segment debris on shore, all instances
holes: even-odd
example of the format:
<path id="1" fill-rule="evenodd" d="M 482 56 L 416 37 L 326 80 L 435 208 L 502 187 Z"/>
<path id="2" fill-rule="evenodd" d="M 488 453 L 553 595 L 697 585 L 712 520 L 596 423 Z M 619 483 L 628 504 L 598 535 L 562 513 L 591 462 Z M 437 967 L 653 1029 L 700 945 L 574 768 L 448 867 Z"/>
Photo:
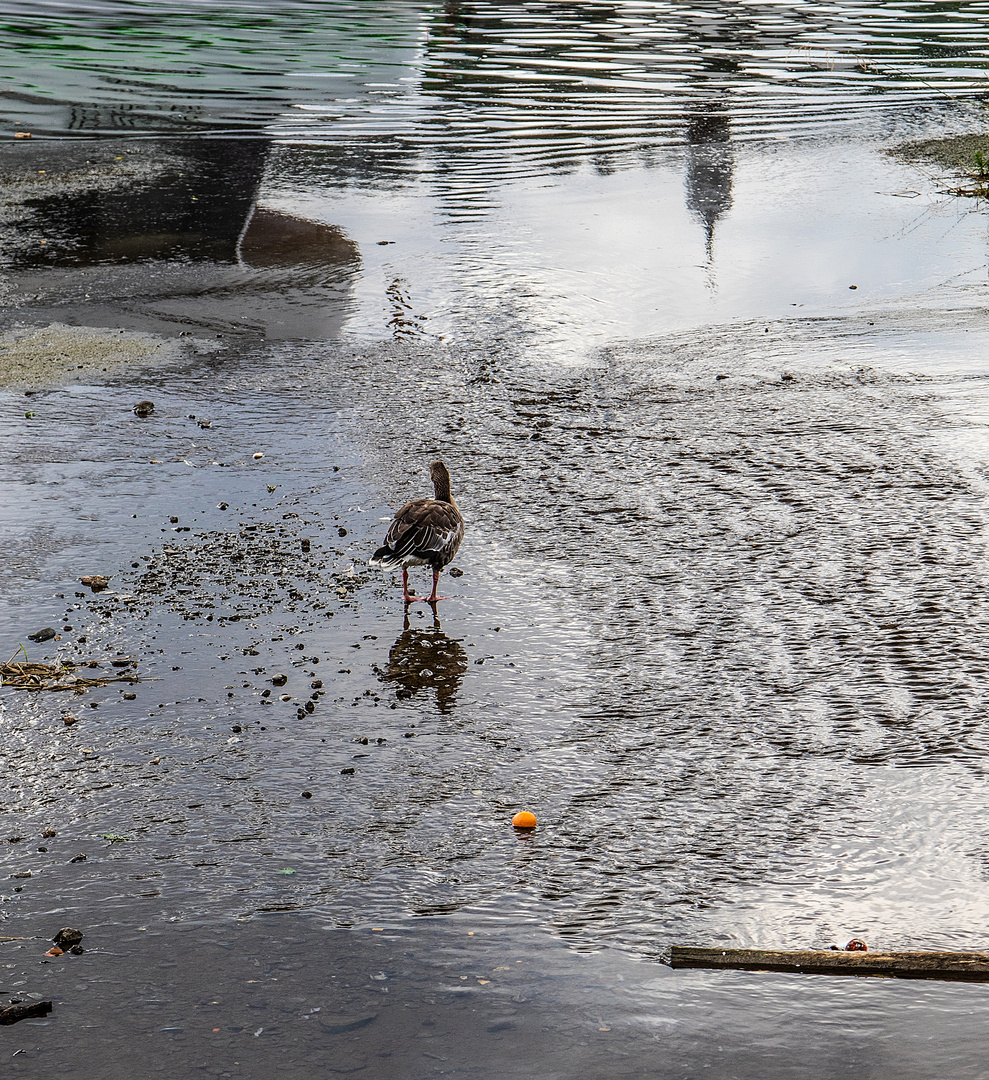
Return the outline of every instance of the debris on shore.
<path id="1" fill-rule="evenodd" d="M 12 659 L 0 665 L 0 687 L 36 691 L 70 691 L 81 693 L 90 688 L 117 682 L 137 683 L 141 678 L 134 672 L 121 673 L 116 671 L 112 673 L 83 676 L 78 673 L 81 668 L 98 668 L 101 661 L 91 661 L 86 664 L 60 659 L 52 663 L 17 661 Z M 119 668 L 118 657 L 108 661 Z"/>
<path id="2" fill-rule="evenodd" d="M 16 1023 L 23 1019 L 43 1017 L 48 1015 L 53 1009 L 53 1004 L 51 1000 L 13 1004 L 0 1010 L 0 1025 L 8 1025 Z"/>

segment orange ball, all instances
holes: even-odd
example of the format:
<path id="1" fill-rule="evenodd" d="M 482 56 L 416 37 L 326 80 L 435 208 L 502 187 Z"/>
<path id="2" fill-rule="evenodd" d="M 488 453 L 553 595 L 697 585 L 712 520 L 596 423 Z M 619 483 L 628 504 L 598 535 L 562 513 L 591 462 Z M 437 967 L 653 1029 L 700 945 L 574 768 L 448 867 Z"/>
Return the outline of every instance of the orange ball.
<path id="1" fill-rule="evenodd" d="M 528 811 L 522 811 L 515 814 L 512 820 L 513 826 L 517 828 L 525 828 L 527 829 L 536 827 L 537 823 L 537 819 L 535 815 Z"/>

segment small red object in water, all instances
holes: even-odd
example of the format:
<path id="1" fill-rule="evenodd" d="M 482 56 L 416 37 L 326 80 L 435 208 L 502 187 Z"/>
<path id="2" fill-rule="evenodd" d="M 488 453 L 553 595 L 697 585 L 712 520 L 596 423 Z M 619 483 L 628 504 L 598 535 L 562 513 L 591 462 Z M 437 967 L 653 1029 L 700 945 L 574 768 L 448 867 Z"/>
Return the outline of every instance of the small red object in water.
<path id="1" fill-rule="evenodd" d="M 860 939 L 852 939 L 845 945 L 845 951 L 868 951 L 868 947 L 866 943 Z"/>

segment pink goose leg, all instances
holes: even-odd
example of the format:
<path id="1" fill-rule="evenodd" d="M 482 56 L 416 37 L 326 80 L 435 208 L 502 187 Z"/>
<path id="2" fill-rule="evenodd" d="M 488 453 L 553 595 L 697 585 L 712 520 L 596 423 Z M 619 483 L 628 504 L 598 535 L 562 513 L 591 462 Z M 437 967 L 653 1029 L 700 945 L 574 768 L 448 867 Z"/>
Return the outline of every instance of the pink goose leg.
<path id="1" fill-rule="evenodd" d="M 443 597 L 437 596 L 437 590 L 440 571 L 436 570 L 433 574 L 433 583 L 431 595 L 427 598 L 427 602 L 434 603 L 440 599 L 447 599 L 447 597 Z"/>
<path id="2" fill-rule="evenodd" d="M 409 593 L 408 572 L 407 567 L 403 566 L 402 570 L 404 601 L 406 605 L 413 602 L 430 602 L 434 598 L 418 597 Z M 435 579 L 433 592 L 435 593 Z"/>

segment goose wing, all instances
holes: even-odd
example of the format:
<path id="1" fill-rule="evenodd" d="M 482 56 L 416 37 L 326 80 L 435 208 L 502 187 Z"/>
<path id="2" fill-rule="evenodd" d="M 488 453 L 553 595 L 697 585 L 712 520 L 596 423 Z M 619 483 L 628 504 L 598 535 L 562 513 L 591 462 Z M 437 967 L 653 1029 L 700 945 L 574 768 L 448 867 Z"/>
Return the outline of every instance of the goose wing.
<path id="1" fill-rule="evenodd" d="M 386 546 L 391 549 L 397 560 L 418 559 L 443 566 L 455 556 L 463 537 L 464 525 L 461 515 L 453 504 L 430 499 L 419 499 L 407 504 L 400 509 L 391 524 L 385 539 Z"/>

